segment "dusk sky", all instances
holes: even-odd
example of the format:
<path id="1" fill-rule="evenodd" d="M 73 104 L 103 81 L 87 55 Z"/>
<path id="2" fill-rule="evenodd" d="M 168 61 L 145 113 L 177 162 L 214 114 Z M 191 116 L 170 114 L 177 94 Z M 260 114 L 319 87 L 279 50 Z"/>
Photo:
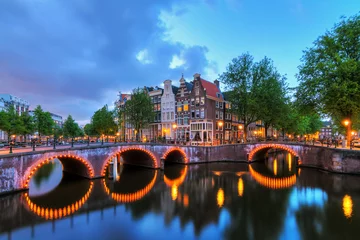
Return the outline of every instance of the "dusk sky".
<path id="1" fill-rule="evenodd" d="M 296 86 L 297 82 L 295 77 L 303 50 L 312 45 L 313 41 L 340 20 L 341 16 L 351 16 L 360 12 L 360 0 L 264 0 L 260 1 L 248 0 L 113 0 L 0 0 L 0 93 L 9 93 L 29 101 L 33 110 L 39 103 L 46 110 L 66 117 L 69 113 L 80 123 L 88 122 L 94 112 L 105 104 L 112 105 L 116 99 L 118 91 L 129 92 L 136 87 L 160 85 L 165 79 L 173 79 L 177 85 L 182 72 L 188 81 L 192 81 L 192 75 L 197 72 L 205 79 L 212 81 L 225 70 L 231 59 L 245 52 L 250 52 L 258 61 L 266 55 L 272 59 L 281 74 L 287 74 L 289 86 Z"/>

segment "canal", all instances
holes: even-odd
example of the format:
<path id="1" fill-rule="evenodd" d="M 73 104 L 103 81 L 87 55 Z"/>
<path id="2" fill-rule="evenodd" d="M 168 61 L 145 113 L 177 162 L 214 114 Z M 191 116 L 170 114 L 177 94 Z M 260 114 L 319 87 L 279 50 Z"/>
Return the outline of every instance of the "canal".
<path id="1" fill-rule="evenodd" d="M 297 169 L 293 156 L 285 152 L 276 152 L 269 155 L 264 161 L 250 165 L 239 163 L 217 163 L 193 165 L 165 165 L 164 171 L 128 166 L 118 166 L 118 176 L 92 181 L 63 173 L 61 163 L 56 161 L 43 166 L 31 179 L 29 191 L 0 196 L 0 239 L 162 239 L 325 239 L 357 239 L 360 234 L 360 176 L 332 174 L 312 169 Z"/>

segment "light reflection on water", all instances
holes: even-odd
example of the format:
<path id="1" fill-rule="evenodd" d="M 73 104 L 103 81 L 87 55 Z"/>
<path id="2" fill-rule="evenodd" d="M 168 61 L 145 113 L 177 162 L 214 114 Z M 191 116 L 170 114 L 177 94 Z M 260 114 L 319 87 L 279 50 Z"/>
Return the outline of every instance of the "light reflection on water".
<path id="1" fill-rule="evenodd" d="M 13 209 L 0 200 L 0 211 L 6 215 L 0 215 L 0 239 L 9 239 L 5 232 L 11 232 L 11 239 L 94 239 L 135 239 L 148 239 L 150 235 L 160 239 L 306 239 L 325 239 L 350 238 L 360 233 L 360 221 L 359 210 L 360 196 L 359 177 L 328 174 L 307 169 L 302 169 L 300 177 L 293 161 L 289 161 L 289 155 L 279 153 L 274 156 L 270 155 L 265 163 L 252 164 L 218 163 L 185 166 L 183 165 L 165 166 L 165 171 L 158 171 L 125 166 L 122 170 L 118 181 L 102 179 L 92 181 L 71 179 L 62 179 L 59 186 L 52 176 L 43 177 L 40 183 L 40 190 L 46 188 L 45 194 L 22 198 L 23 194 L 15 194 L 7 198 L 13 200 Z M 54 167 L 51 175 L 59 175 L 59 167 Z M 274 159 L 276 159 L 277 174 L 274 174 Z M 49 192 L 50 187 L 45 184 L 52 184 L 53 190 Z M 37 206 L 30 207 L 32 201 Z M 45 220 L 53 218 L 53 222 Z"/>

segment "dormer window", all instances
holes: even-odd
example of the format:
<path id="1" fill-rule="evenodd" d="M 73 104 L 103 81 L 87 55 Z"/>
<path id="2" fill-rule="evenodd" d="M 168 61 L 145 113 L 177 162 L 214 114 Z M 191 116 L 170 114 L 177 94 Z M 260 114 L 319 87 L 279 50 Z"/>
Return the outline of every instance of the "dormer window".
<path id="1" fill-rule="evenodd" d="M 216 93 L 217 98 L 220 98 L 221 97 L 220 93 Z"/>

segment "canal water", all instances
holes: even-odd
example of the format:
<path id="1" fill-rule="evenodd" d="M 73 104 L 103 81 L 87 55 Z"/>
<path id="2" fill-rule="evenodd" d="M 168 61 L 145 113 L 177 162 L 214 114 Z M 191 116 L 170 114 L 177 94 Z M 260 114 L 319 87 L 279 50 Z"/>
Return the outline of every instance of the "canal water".
<path id="1" fill-rule="evenodd" d="M 289 153 L 279 152 L 270 155 L 262 162 L 249 165 L 240 163 L 217 163 L 193 165 L 165 165 L 164 171 L 124 166 L 120 166 L 116 177 L 95 180 L 91 181 L 62 173 L 62 167 L 59 161 L 43 166 L 31 180 L 29 191 L 0 197 L 0 239 L 132 239 L 172 239 L 318 239 L 360 239 L 360 177 L 347 175 L 331 174 L 312 169 L 296 169 L 294 158 Z"/>

